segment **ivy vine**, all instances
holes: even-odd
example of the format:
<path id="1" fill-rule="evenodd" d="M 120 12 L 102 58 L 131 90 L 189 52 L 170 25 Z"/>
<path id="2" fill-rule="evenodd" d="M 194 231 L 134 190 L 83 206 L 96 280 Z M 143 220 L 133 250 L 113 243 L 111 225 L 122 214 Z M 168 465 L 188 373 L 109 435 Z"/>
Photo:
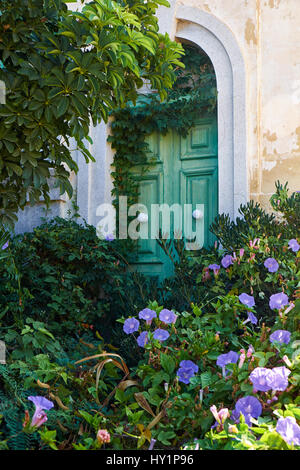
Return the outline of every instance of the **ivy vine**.
<path id="1" fill-rule="evenodd" d="M 164 135 L 171 129 L 176 130 L 181 136 L 186 136 L 201 114 L 209 114 L 215 111 L 217 101 L 216 80 L 213 66 L 209 58 L 201 49 L 188 45 L 184 45 L 185 54 L 181 60 L 186 68 L 177 68 L 176 72 L 177 78 L 172 90 L 168 92 L 167 100 L 161 102 L 157 93 L 142 94 L 138 96 L 137 102 L 116 110 L 112 114 L 113 119 L 111 124 L 112 134 L 107 138 L 115 152 L 112 175 L 114 180 L 113 194 L 115 207 L 118 208 L 119 196 L 127 196 L 129 205 L 137 203 L 139 194 L 139 184 L 131 171 L 132 167 L 140 164 L 141 172 L 147 171 L 152 164 L 150 148 L 145 138 L 154 132 L 158 132 Z"/>

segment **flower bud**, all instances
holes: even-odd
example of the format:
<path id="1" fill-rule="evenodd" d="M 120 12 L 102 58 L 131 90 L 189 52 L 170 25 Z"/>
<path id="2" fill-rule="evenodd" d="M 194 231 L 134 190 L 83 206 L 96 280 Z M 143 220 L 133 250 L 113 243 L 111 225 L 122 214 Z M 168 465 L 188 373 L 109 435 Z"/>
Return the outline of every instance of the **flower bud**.
<path id="1" fill-rule="evenodd" d="M 244 364 L 246 355 L 245 355 L 245 351 L 243 350 L 244 352 L 242 353 L 241 353 L 239 362 L 238 367 L 239 369 L 242 368 L 243 364 Z"/>
<path id="2" fill-rule="evenodd" d="M 156 439 L 152 438 L 150 442 L 150 446 L 149 446 L 148 450 L 153 450 L 153 448 L 156 442 Z"/>
<path id="3" fill-rule="evenodd" d="M 29 423 L 30 419 L 29 411 L 27 410 L 25 410 L 25 415 L 23 423 L 23 427 L 25 428 Z"/>
<path id="4" fill-rule="evenodd" d="M 109 443 L 111 438 L 110 434 L 107 430 L 103 430 L 99 429 L 97 433 L 97 441 L 101 444 L 105 443 Z"/>
<path id="5" fill-rule="evenodd" d="M 230 433 L 238 433 L 238 430 L 236 425 L 229 425 L 228 430 Z"/>
<path id="6" fill-rule="evenodd" d="M 283 360 L 288 367 L 292 367 L 292 364 L 287 355 L 284 355 L 283 358 Z"/>
<path id="7" fill-rule="evenodd" d="M 252 355 L 254 351 L 254 349 L 252 345 L 250 345 L 247 352 L 247 358 L 250 358 Z"/>

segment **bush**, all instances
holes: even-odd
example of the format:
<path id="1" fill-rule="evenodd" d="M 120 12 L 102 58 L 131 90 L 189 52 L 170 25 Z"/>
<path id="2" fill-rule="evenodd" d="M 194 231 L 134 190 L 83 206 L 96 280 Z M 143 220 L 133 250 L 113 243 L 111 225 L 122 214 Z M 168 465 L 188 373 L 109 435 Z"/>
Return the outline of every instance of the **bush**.
<path id="1" fill-rule="evenodd" d="M 116 319 L 122 312 L 122 304 L 127 295 L 126 271 L 127 263 L 122 254 L 122 242 L 101 240 L 97 237 L 95 228 L 86 224 L 81 225 L 71 220 L 57 218 L 36 228 L 33 232 L 17 236 L 11 241 L 7 250 L 10 254 L 0 268 L 1 283 L 0 288 L 0 312 L 2 324 L 8 329 L 14 326 L 20 329 L 26 328 L 22 336 L 28 338 L 35 330 L 30 342 L 37 347 L 39 342 L 42 352 L 46 340 L 52 334 L 62 338 L 88 329 L 99 328 L 105 332 L 110 330 Z M 13 344 L 12 331 L 6 334 L 5 339 L 8 345 Z M 50 333 L 40 332 L 41 328 L 47 328 Z M 45 341 L 41 341 L 41 334 Z"/>
<path id="2" fill-rule="evenodd" d="M 299 264 L 300 253 L 297 210 L 298 194 L 284 199 L 287 189 L 279 185 L 272 201 L 284 210 L 281 222 L 272 215 L 262 219 L 267 226 L 259 227 L 249 205 L 249 218 L 254 224 L 245 226 L 245 236 L 236 240 L 238 220 L 226 235 L 231 242 L 225 250 L 216 246 L 195 257 L 183 252 L 181 242 L 166 243 L 165 248 L 176 251 L 175 276 L 159 288 L 142 277 L 127 272 L 121 243 L 96 240 L 94 228 L 57 219 L 10 243 L 9 251 L 1 250 L 7 267 L 1 287 L 2 319 L 1 329 L 9 346 L 7 365 L 0 365 L 0 415 L 4 416 L 0 429 L 4 435 L 0 447 L 14 449 L 98 449 L 102 448 L 127 449 L 154 447 L 164 449 L 294 449 L 300 446 L 299 410 L 300 356 L 299 321 L 300 317 Z M 32 407 L 27 397 L 42 395 L 50 401 L 47 423 L 31 426 Z M 115 318 L 119 327 L 101 337 L 103 322 L 111 326 Z M 79 329 L 81 322 L 93 322 L 94 328 Z M 130 369 L 122 357 L 124 351 L 132 362 Z M 48 275 L 54 277 L 55 289 L 47 279 Z M 53 301 L 55 295 L 63 298 L 63 302 Z"/>
<path id="3" fill-rule="evenodd" d="M 236 295 L 228 294 L 204 309 L 194 305 L 191 312 L 175 313 L 174 319 L 170 319 L 172 312 L 152 304 L 147 305 L 154 317 L 151 326 L 141 320 L 136 335 L 147 332 L 138 337 L 138 342 L 144 345 L 144 358 L 140 363 L 136 371 L 144 389 L 143 398 L 136 399 L 145 410 L 145 402 L 156 411 L 156 427 L 152 432 L 152 437 L 165 446 L 180 447 L 187 441 L 206 436 L 215 421 L 211 406 L 233 410 L 239 398 L 247 396 L 256 396 L 263 409 L 259 424 L 274 428 L 276 421 L 273 415 L 273 411 L 284 414 L 285 408 L 297 410 L 285 415 L 299 417 L 299 400 L 298 391 L 300 375 L 299 350 L 299 334 L 293 327 L 295 321 L 299 319 L 300 301 L 296 300 L 296 306 L 286 315 L 287 307 L 273 311 L 273 324 L 271 328 L 264 325 L 257 329 L 249 322 L 245 323 L 246 312 L 250 311 L 254 314 L 255 310 L 243 304 Z M 248 376 L 258 368 L 273 369 L 277 367 L 282 368 L 290 375 L 282 387 L 269 387 L 267 392 L 256 391 Z M 288 329 L 293 332 L 286 343 L 270 341 L 271 332 Z M 133 395 L 118 393 L 117 398 L 124 406 L 133 401 Z M 144 412 L 142 423 L 151 427 L 154 418 Z M 252 433 L 242 422 L 234 431 L 239 435 L 243 432 Z M 231 417 L 227 424 L 233 426 L 240 416 Z M 224 422 L 216 424 L 217 432 L 224 431 Z M 211 434 L 210 444 L 220 437 Z M 229 441 L 227 425 L 225 436 Z M 155 339 L 162 332 L 162 339 Z M 263 448 L 268 448 L 265 440 Z"/>
<path id="4" fill-rule="evenodd" d="M 297 284 L 297 267 L 293 264 L 294 258 L 293 253 L 288 246 L 289 240 L 299 236 L 300 206 L 300 193 L 288 194 L 287 183 L 284 187 L 277 181 L 276 186 L 276 192 L 271 198 L 272 207 L 276 209 L 276 213 L 266 213 L 260 206 L 252 201 L 240 207 L 239 212 L 242 217 L 232 222 L 227 214 L 223 214 L 217 217 L 212 225 L 211 230 L 217 238 L 215 246 L 208 250 L 202 249 L 197 256 L 192 256 L 182 249 L 182 243 L 171 243 L 163 245 L 166 252 L 174 256 L 175 274 L 173 278 L 166 280 L 162 290 L 166 293 L 160 300 L 165 306 L 179 310 L 189 309 L 191 302 L 197 302 L 199 298 L 208 301 L 220 294 L 225 294 L 231 290 L 244 288 L 255 294 L 261 310 L 268 317 L 268 310 L 265 299 L 272 293 L 273 283 L 277 283 L 290 294 Z M 211 263 L 221 265 L 221 261 L 227 253 L 238 261 L 230 265 L 226 271 L 223 266 L 216 277 L 208 267 Z M 279 273 L 270 273 L 263 263 L 267 257 L 276 258 L 280 265 Z"/>

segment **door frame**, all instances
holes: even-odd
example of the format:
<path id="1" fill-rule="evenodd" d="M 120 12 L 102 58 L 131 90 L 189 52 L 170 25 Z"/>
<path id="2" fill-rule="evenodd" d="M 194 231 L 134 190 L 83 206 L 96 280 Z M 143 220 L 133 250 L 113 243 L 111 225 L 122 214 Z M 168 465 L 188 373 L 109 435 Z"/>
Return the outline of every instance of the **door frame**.
<path id="1" fill-rule="evenodd" d="M 249 191 L 247 157 L 246 97 L 246 72 L 244 59 L 238 44 L 231 30 L 215 16 L 198 8 L 177 4 L 176 0 L 171 0 L 171 15 L 167 8 L 159 8 L 159 27 L 161 33 L 171 32 L 171 39 L 176 39 L 183 42 L 189 42 L 201 48 L 209 57 L 214 67 L 217 81 L 218 99 L 217 111 L 218 115 L 218 154 L 219 176 L 219 213 L 228 213 L 232 219 L 237 218 L 239 206 L 246 203 L 249 199 Z"/>

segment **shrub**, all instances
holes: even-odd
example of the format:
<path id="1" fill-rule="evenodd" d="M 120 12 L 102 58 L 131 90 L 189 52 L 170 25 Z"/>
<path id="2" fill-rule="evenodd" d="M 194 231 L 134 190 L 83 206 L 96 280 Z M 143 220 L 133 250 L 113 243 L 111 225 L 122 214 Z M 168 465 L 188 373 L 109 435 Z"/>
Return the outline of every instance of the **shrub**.
<path id="1" fill-rule="evenodd" d="M 273 284 L 277 283 L 290 294 L 297 284 L 297 261 L 288 245 L 289 240 L 299 237 L 300 211 L 300 193 L 288 194 L 287 184 L 283 186 L 276 182 L 276 192 L 271 198 L 271 203 L 278 213 L 267 214 L 258 204 L 251 201 L 247 204 L 240 207 L 239 211 L 242 217 L 232 222 L 227 214 L 223 214 L 217 217 L 210 228 L 217 238 L 215 245 L 208 250 L 202 249 L 198 255 L 191 255 L 182 249 L 182 243 L 169 242 L 163 246 L 166 252 L 173 256 L 175 268 L 175 274 L 173 278 L 167 279 L 163 287 L 165 295 L 159 299 L 166 306 L 180 310 L 188 309 L 191 302 L 197 302 L 199 298 L 210 300 L 217 295 L 226 293 L 242 287 L 255 294 L 262 314 L 265 310 L 265 320 L 267 320 L 268 312 L 265 300 L 273 291 Z M 264 265 L 265 258 L 275 258 L 280 266 L 278 272 L 270 273 Z M 231 256 L 238 261 L 224 269 L 220 262 L 226 254 Z M 207 267 L 212 264 L 218 264 L 221 268 L 217 276 Z"/>
<path id="2" fill-rule="evenodd" d="M 110 328 L 115 319 L 122 311 L 122 302 L 126 297 L 126 261 L 122 255 L 122 246 L 120 242 L 102 240 L 97 237 L 95 228 L 86 224 L 82 226 L 71 220 L 57 218 L 36 228 L 33 232 L 20 235 L 12 239 L 7 250 L 10 254 L 0 268 L 1 283 L 0 288 L 0 308 L 2 325 L 8 328 L 14 326 L 18 329 L 23 329 L 23 338 L 28 338 L 33 333 L 32 341 L 36 347 L 39 343 L 42 350 L 50 333 L 62 337 L 84 330 L 100 327 L 102 331 Z M 10 346 L 12 334 L 7 332 L 5 339 Z M 45 333 L 41 328 L 47 328 L 49 333 Z M 39 337 L 44 335 L 44 343 Z"/>
<path id="3" fill-rule="evenodd" d="M 57 219 L 9 243 L 9 251 L 2 250 L 7 269 L 1 286 L 2 318 L 1 329 L 9 340 L 8 363 L 0 366 L 0 414 L 4 417 L 0 430 L 4 435 L 0 448 L 116 449 L 150 448 L 221 449 L 294 449 L 300 446 L 299 425 L 300 342 L 299 327 L 300 311 L 299 270 L 300 240 L 295 229 L 298 225 L 297 211 L 293 210 L 293 230 L 284 217 L 281 221 L 270 216 L 272 228 L 256 229 L 257 237 L 253 238 L 254 228 L 247 225 L 243 244 L 239 239 L 225 249 L 202 250 L 199 256 L 191 256 L 183 251 L 181 242 L 171 242 L 164 247 L 176 250 L 175 276 L 160 288 L 141 277 L 127 272 L 121 243 L 96 240 L 94 228 Z M 31 427 L 32 406 L 27 399 L 32 396 L 43 403 L 41 395 L 54 402 L 47 407 L 48 420 L 39 427 Z M 53 295 L 63 295 L 66 310 L 73 304 L 74 314 L 69 310 L 69 319 L 52 302 Z M 109 326 L 116 318 L 118 327 L 104 339 L 100 333 L 105 317 Z M 45 280 L 45 273 L 54 277 L 56 289 L 43 300 L 44 290 L 53 288 Z M 295 207 L 298 196 L 285 200 L 284 214 L 292 214 L 288 207 Z M 92 321 L 95 328 L 78 331 L 78 323 Z M 125 350 L 133 361 L 129 369 L 120 352 Z M 287 190 L 278 185 L 276 200 Z M 71 285 L 82 290 L 79 298 L 72 288 L 64 292 Z M 60 282 L 67 272 L 71 283 Z M 227 237 L 234 241 L 235 228 Z M 98 292 L 99 279 L 104 292 Z"/>

